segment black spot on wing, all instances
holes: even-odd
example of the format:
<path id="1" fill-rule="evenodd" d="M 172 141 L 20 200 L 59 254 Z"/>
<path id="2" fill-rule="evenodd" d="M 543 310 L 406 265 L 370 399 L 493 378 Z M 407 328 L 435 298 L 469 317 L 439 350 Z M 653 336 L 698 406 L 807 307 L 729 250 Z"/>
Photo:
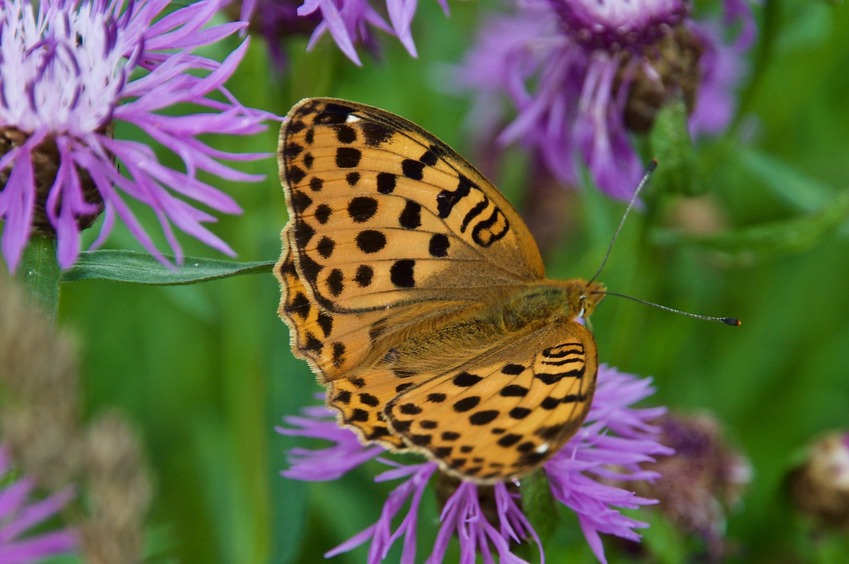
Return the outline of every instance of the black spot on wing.
<path id="1" fill-rule="evenodd" d="M 387 242 L 386 236 L 382 232 L 374 230 L 365 230 L 358 233 L 355 239 L 358 248 L 365 254 L 372 254 L 380 251 L 386 246 Z"/>
<path id="2" fill-rule="evenodd" d="M 345 144 L 349 144 L 354 142 L 357 138 L 356 130 L 348 124 L 341 124 L 336 127 L 336 133 L 338 141 Z"/>
<path id="3" fill-rule="evenodd" d="M 396 186 L 396 175 L 386 172 L 381 172 L 376 175 L 378 192 L 385 194 L 391 194 L 394 190 Z"/>
<path id="4" fill-rule="evenodd" d="M 336 166 L 340 168 L 352 168 L 357 167 L 361 159 L 362 155 L 361 150 L 349 147 L 339 147 L 336 151 L 336 156 L 335 158 Z"/>
<path id="5" fill-rule="evenodd" d="M 336 103 L 327 103 L 319 114 L 315 116 L 314 123 L 324 125 L 343 124 L 347 121 L 349 116 L 356 111 L 351 107 Z"/>
<path id="6" fill-rule="evenodd" d="M 304 170 L 297 166 L 293 165 L 286 167 L 286 177 L 289 185 L 292 186 L 299 184 L 303 179 L 306 175 Z"/>
<path id="7" fill-rule="evenodd" d="M 322 330 L 324 337 L 327 338 L 332 331 L 333 323 L 333 318 L 322 311 L 318 316 L 317 321 L 318 324 Z"/>
<path id="8" fill-rule="evenodd" d="M 452 381 L 455 386 L 462 387 L 469 387 L 474 385 L 479 382 L 483 379 L 481 376 L 475 375 L 464 371 L 458 374 L 454 377 Z"/>
<path id="9" fill-rule="evenodd" d="M 293 119 L 288 122 L 286 129 L 286 133 L 287 137 L 298 133 L 303 130 L 306 126 L 304 122 L 299 120 L 295 120 Z"/>
<path id="10" fill-rule="evenodd" d="M 284 155 L 288 158 L 293 159 L 297 157 L 303 151 L 303 147 L 295 142 L 290 142 L 285 145 L 284 151 Z"/>
<path id="11" fill-rule="evenodd" d="M 330 218 L 332 214 L 332 208 L 326 204 L 322 203 L 317 207 L 315 211 L 314 216 L 319 223 L 323 225 L 327 223 Z"/>
<path id="12" fill-rule="evenodd" d="M 368 221 L 376 214 L 378 208 L 378 204 L 377 200 L 371 197 L 363 196 L 358 196 L 350 200 L 347 207 L 348 214 L 355 223 L 362 223 Z"/>
<path id="13" fill-rule="evenodd" d="M 468 411 L 472 409 L 478 405 L 480 401 L 480 397 L 476 396 L 470 396 L 457 401 L 453 404 L 453 408 L 456 412 L 460 413 Z"/>
<path id="14" fill-rule="evenodd" d="M 299 248 L 303 250 L 306 246 L 315 234 L 315 230 L 310 225 L 303 221 L 298 221 L 295 225 L 295 241 Z"/>
<path id="15" fill-rule="evenodd" d="M 393 130 L 386 126 L 385 125 L 373 122 L 364 122 L 362 125 L 362 129 L 365 139 L 366 144 L 373 147 L 378 147 L 393 137 Z"/>
<path id="16" fill-rule="evenodd" d="M 429 253 L 432 257 L 441 258 L 447 256 L 450 243 L 448 238 L 445 234 L 437 233 L 432 235 L 429 244 Z"/>
<path id="17" fill-rule="evenodd" d="M 421 214 L 422 206 L 416 202 L 411 200 L 407 200 L 404 208 L 399 217 L 399 223 L 401 227 L 408 229 L 415 229 L 421 226 Z"/>
<path id="18" fill-rule="evenodd" d="M 335 241 L 325 235 L 319 242 L 316 248 L 317 252 L 324 258 L 327 259 L 331 257 L 335 248 Z"/>
<path id="19" fill-rule="evenodd" d="M 290 201 L 293 211 L 297 214 L 301 214 L 309 208 L 313 201 L 305 192 L 298 190 L 292 190 Z"/>
<path id="20" fill-rule="evenodd" d="M 410 159 L 404 159 L 402 162 L 402 173 L 408 178 L 415 180 L 421 180 L 423 177 L 424 163 Z"/>
<path id="21" fill-rule="evenodd" d="M 400 259 L 402 260 L 395 261 L 390 268 L 390 279 L 395 286 L 399 287 L 410 288 L 415 287 L 414 271 L 415 261 L 410 259 Z"/>
<path id="22" fill-rule="evenodd" d="M 334 297 L 338 297 L 344 290 L 344 279 L 343 272 L 338 268 L 332 270 L 329 274 L 326 281 L 327 287 L 329 291 Z"/>
<path id="23" fill-rule="evenodd" d="M 435 153 L 429 150 L 420 157 L 419 161 L 427 166 L 434 166 L 437 162 L 437 157 Z"/>
<path id="24" fill-rule="evenodd" d="M 491 422 L 497 418 L 499 414 L 499 410 L 483 410 L 485 411 L 480 411 L 473 414 L 469 417 L 469 420 L 472 425 L 479 426 L 487 424 Z"/>
<path id="25" fill-rule="evenodd" d="M 374 272 L 372 267 L 368 265 L 359 265 L 356 271 L 354 279 L 358 286 L 362 287 L 366 287 L 370 285 L 372 281 Z"/>

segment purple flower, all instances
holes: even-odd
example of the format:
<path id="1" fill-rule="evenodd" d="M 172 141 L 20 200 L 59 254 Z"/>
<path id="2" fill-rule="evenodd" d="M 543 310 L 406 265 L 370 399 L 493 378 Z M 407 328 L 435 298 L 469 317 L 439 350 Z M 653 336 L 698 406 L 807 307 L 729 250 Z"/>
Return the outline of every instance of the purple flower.
<path id="1" fill-rule="evenodd" d="M 302 409 L 303 417 L 289 416 L 283 419 L 289 427 L 276 427 L 281 434 L 293 436 L 302 436 L 326 440 L 332 443 L 330 447 L 318 450 L 295 448 L 288 452 L 290 468 L 281 474 L 286 477 L 306 481 L 325 481 L 337 479 L 351 470 L 384 452 L 384 448 L 376 445 L 366 446 L 361 444 L 354 433 L 338 426 L 334 413 L 323 407 L 313 406 Z"/>
<path id="2" fill-rule="evenodd" d="M 647 525 L 620 513 L 619 508 L 637 508 L 655 501 L 636 496 L 633 492 L 611 485 L 611 481 L 652 481 L 660 476 L 655 472 L 644 471 L 640 465 L 672 452 L 657 442 L 658 429 L 648 423 L 665 412 L 663 408 L 636 409 L 631 406 L 653 393 L 650 380 L 628 375 L 603 365 L 599 370 L 596 393 L 588 418 L 580 431 L 542 467 L 547 476 L 553 497 L 577 513 L 585 538 L 600 561 L 605 562 L 600 533 L 636 540 L 641 537 L 633 530 Z M 521 509 L 520 496 L 510 484 L 500 483 L 493 486 L 481 486 L 469 481 L 459 481 L 442 508 L 438 536 L 427 562 L 441 562 L 452 535 L 459 539 L 461 562 L 474 562 L 479 553 L 487 563 L 493 561 L 493 551 L 502 562 L 524 562 L 511 552 L 513 545 L 532 539 L 542 549 L 539 538 Z M 393 543 L 403 537 L 403 562 L 415 562 L 417 513 L 425 488 L 438 467 L 435 461 L 406 466 L 380 457 L 381 462 L 393 468 L 377 476 L 376 481 L 402 480 L 400 484 L 391 492 L 376 523 L 326 554 L 329 558 L 370 541 L 369 563 L 384 560 Z M 300 480 L 325 480 L 334 479 L 384 452 L 381 447 L 361 444 L 353 431 L 336 426 L 334 416 L 327 408 L 305 408 L 303 417 L 286 417 L 286 423 L 297 428 L 277 428 L 283 434 L 328 440 L 333 446 L 320 450 L 293 449 L 290 453 L 290 467 L 282 475 Z"/>
<path id="3" fill-rule="evenodd" d="M 729 444 L 718 420 L 709 414 L 688 415 L 667 413 L 655 421 L 661 431 L 661 442 L 675 450 L 675 455 L 643 466 L 662 475 L 662 479 L 654 483 L 639 483 L 635 488 L 639 494 L 659 499 L 659 510 L 678 531 L 703 541 L 706 549 L 705 560 L 711 562 L 721 562 L 729 555 L 725 526 L 729 513 L 739 502 L 752 477 L 752 468 L 745 456 Z"/>
<path id="4" fill-rule="evenodd" d="M 250 30 L 264 38 L 267 43 L 270 57 L 275 67 L 282 72 L 288 65 L 288 58 L 283 49 L 283 41 L 297 35 L 310 35 L 321 21 L 321 15 L 317 12 L 302 16 L 297 13 L 302 0 L 244 0 L 238 13 L 230 9 L 231 17 L 249 22 Z"/>
<path id="5" fill-rule="evenodd" d="M 8 564 L 27 563 L 48 557 L 71 552 L 76 547 L 76 540 L 73 533 L 69 530 L 44 531 L 32 536 L 24 536 L 27 531 L 57 514 L 72 496 L 70 490 L 60 492 L 43 499 L 34 500 L 31 495 L 35 486 L 32 478 L 11 478 L 13 471 L 5 449 L 0 448 L 0 523 L 0 561 Z"/>
<path id="6" fill-rule="evenodd" d="M 239 208 L 233 199 L 197 177 L 200 170 L 228 180 L 255 181 L 262 177 L 241 173 L 218 160 L 252 160 L 263 155 L 229 153 L 213 149 L 199 138 L 206 134 L 249 135 L 264 130 L 263 121 L 272 115 L 244 107 L 223 87 L 246 51 L 246 41 L 221 63 L 192 53 L 194 49 L 211 44 L 243 28 L 242 22 L 206 27 L 222 4 L 219 0 L 202 0 L 158 18 L 170 3 L 162 0 L 80 2 L 67 0 L 50 0 L 34 5 L 24 0 L 5 2 L 0 19 L 0 183 L 0 217 L 5 221 L 1 251 L 11 271 L 15 269 L 32 230 L 57 238 L 59 264 L 65 269 L 72 265 L 80 252 L 80 233 L 103 210 L 105 219 L 96 246 L 107 236 L 118 217 L 149 253 L 166 262 L 128 204 L 128 198 L 150 207 L 160 224 L 170 248 L 179 263 L 183 255 L 173 227 L 226 254 L 234 254 L 229 246 L 202 225 L 215 217 L 195 207 L 196 203 L 221 213 L 239 213 Z M 138 142 L 113 138 L 114 124 L 121 122 L 145 133 L 182 160 L 184 170 L 174 170 L 161 163 L 151 147 Z M 194 113 L 170 116 L 169 107 L 189 104 Z"/>
<path id="7" fill-rule="evenodd" d="M 659 108 L 674 96 L 682 95 L 692 111 L 691 128 L 695 133 L 716 132 L 726 126 L 733 110 L 732 90 L 742 72 L 739 60 L 752 43 L 755 30 L 746 0 L 725 0 L 726 18 L 723 23 L 698 24 L 689 17 L 690 5 L 684 0 L 645 0 L 626 2 L 587 0 L 532 0 L 522 3 L 513 15 L 494 17 L 482 27 L 478 41 L 457 72 L 457 86 L 476 93 L 476 123 L 491 131 L 499 129 L 498 144 L 520 143 L 538 155 L 546 167 L 561 183 L 577 185 L 580 163 L 587 166 L 596 184 L 610 196 L 627 200 L 643 170 L 629 133 L 648 131 Z M 498 103 L 505 94 L 519 114 L 501 130 L 502 112 Z M 743 28 L 735 42 L 723 43 L 727 27 L 742 21 Z"/>
<path id="8" fill-rule="evenodd" d="M 320 15 L 308 45 L 308 50 L 313 48 L 319 39 L 328 32 L 341 50 L 349 59 L 358 65 L 362 65 L 354 44 L 362 44 L 372 51 L 376 50 L 376 42 L 371 28 L 376 28 L 391 35 L 395 35 L 413 58 L 417 54 L 411 31 L 411 23 L 416 11 L 418 0 L 385 0 L 385 10 L 389 22 L 374 8 L 369 0 L 304 0 L 297 9 L 297 15 L 309 22 L 309 18 Z M 257 20 L 265 20 L 257 24 L 271 46 L 279 44 L 280 37 L 297 26 L 293 20 L 292 11 L 298 2 L 287 0 L 250 0 L 243 3 L 241 18 L 248 21 L 256 10 Z M 447 0 L 437 0 L 444 12 L 448 13 Z"/>

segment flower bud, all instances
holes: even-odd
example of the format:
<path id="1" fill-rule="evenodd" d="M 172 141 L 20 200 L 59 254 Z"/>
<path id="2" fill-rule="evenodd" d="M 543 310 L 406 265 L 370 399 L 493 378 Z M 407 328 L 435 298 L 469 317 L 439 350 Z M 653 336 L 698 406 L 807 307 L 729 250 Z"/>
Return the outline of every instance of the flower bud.
<path id="1" fill-rule="evenodd" d="M 790 491 L 793 503 L 800 512 L 811 517 L 819 524 L 829 527 L 839 528 L 849 531 L 849 432 L 832 432 L 813 443 L 809 448 L 805 462 L 791 473 L 789 479 Z"/>

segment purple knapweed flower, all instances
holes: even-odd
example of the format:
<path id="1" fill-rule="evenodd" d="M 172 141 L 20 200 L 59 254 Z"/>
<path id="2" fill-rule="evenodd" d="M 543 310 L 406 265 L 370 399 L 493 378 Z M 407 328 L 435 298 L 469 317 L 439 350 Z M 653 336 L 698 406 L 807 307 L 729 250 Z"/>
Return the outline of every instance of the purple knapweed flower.
<path id="1" fill-rule="evenodd" d="M 321 21 L 321 14 L 317 12 L 302 16 L 297 13 L 303 0 L 245 0 L 239 5 L 228 5 L 227 11 L 231 18 L 249 22 L 249 30 L 263 38 L 267 44 L 271 61 L 278 71 L 285 71 L 288 66 L 289 59 L 283 47 L 284 41 L 296 36 L 307 36 L 311 34 Z"/>
<path id="2" fill-rule="evenodd" d="M 482 26 L 478 41 L 456 73 L 458 87 L 476 93 L 473 121 L 487 132 L 500 131 L 497 140 L 500 147 L 519 142 L 536 154 L 548 170 L 562 183 L 575 186 L 580 179 L 579 165 L 584 163 L 598 187 L 615 198 L 629 198 L 643 170 L 630 134 L 649 131 L 658 110 L 669 100 L 682 96 L 691 113 L 690 129 L 695 133 L 717 132 L 729 123 L 733 109 L 733 89 L 742 72 L 741 57 L 753 42 L 755 30 L 747 0 L 725 0 L 724 22 L 697 23 L 690 16 L 690 4 L 684 0 L 530 0 L 518 3 L 515 13 L 492 18 Z M 516 117 L 504 128 L 501 101 L 505 94 L 517 111 Z M 734 40 L 727 39 L 728 29 L 740 25 Z"/>
<path id="3" fill-rule="evenodd" d="M 29 530 L 57 514 L 70 499 L 72 495 L 70 490 L 55 493 L 48 497 L 36 500 L 31 495 L 34 488 L 34 480 L 28 477 L 10 478 L 13 472 L 7 452 L 0 446 L 0 526 L 0 562 L 8 564 L 28 563 L 52 556 L 69 553 L 75 549 L 76 541 L 74 534 L 67 529 L 40 532 L 29 536 L 25 535 Z"/>
<path id="4" fill-rule="evenodd" d="M 633 530 L 647 525 L 620 513 L 619 508 L 635 508 L 656 502 L 610 484 L 625 481 L 656 480 L 659 474 L 641 469 L 640 465 L 672 452 L 657 442 L 659 430 L 650 423 L 664 413 L 664 408 L 634 409 L 633 405 L 653 393 L 650 379 L 640 379 L 603 365 L 599 368 L 596 392 L 590 412 L 581 430 L 541 467 L 549 482 L 552 496 L 577 514 L 584 535 L 598 559 L 605 562 L 600 532 L 636 541 L 641 537 Z M 304 480 L 333 480 L 364 462 L 375 458 L 392 467 L 378 476 L 375 481 L 401 480 L 400 484 L 391 492 L 376 523 L 326 554 L 328 558 L 370 541 L 368 562 L 375 563 L 385 559 L 391 546 L 403 536 L 402 563 L 415 563 L 418 510 L 425 488 L 438 469 L 437 463 L 429 461 L 407 466 L 378 456 L 385 452 L 382 447 L 362 444 L 352 430 L 336 426 L 336 416 L 327 408 L 311 407 L 303 410 L 303 417 L 285 417 L 286 427 L 277 428 L 282 434 L 324 439 L 333 445 L 321 450 L 296 449 L 289 452 L 290 468 L 282 473 L 286 477 Z M 428 562 L 441 562 L 452 536 L 458 537 L 462 563 L 474 563 L 479 553 L 487 563 L 493 561 L 493 552 L 503 562 L 524 562 L 511 551 L 516 544 L 533 539 L 543 556 L 539 538 L 522 510 L 520 501 L 521 481 L 484 486 L 468 481 L 457 481 L 442 507 L 439 532 Z"/>
<path id="5" fill-rule="evenodd" d="M 301 25 L 293 19 L 293 10 L 306 23 L 312 23 L 314 27 L 307 49 L 312 49 L 320 38 L 328 32 L 342 52 L 357 65 L 362 65 L 354 44 L 360 44 L 372 51 L 376 51 L 376 42 L 372 28 L 378 29 L 388 34 L 396 36 L 412 57 L 416 57 L 417 53 L 411 30 L 411 24 L 417 8 L 418 0 L 385 0 L 385 6 L 382 10 L 388 18 L 388 23 L 382 13 L 375 8 L 369 0 L 306 0 L 302 2 L 293 0 L 249 0 L 243 3 L 241 19 L 255 21 L 255 25 L 267 39 L 277 60 L 282 60 L 276 47 L 283 36 L 294 29 L 300 30 Z M 449 12 L 447 0 L 437 0 L 445 13 Z"/>
<path id="6" fill-rule="evenodd" d="M 248 48 L 245 41 L 221 63 L 192 53 L 195 49 L 215 43 L 244 27 L 243 22 L 206 27 L 222 4 L 219 0 L 200 0 L 159 17 L 171 3 L 161 0 L 79 2 L 71 0 L 50 0 L 38 3 L 16 0 L 3 3 L 0 24 L 0 216 L 4 223 L 1 251 L 9 268 L 14 271 L 32 231 L 57 238 L 59 264 L 64 268 L 72 266 L 80 251 L 80 230 L 89 226 L 102 210 L 105 214 L 98 246 L 119 218 L 146 250 L 163 262 L 167 262 L 125 200 L 135 200 L 152 210 L 178 263 L 183 255 L 173 227 L 226 254 L 234 254 L 228 245 L 201 224 L 216 219 L 195 204 L 223 213 L 238 213 L 240 209 L 233 199 L 197 177 L 200 170 L 227 180 L 256 181 L 263 177 L 245 174 L 221 163 L 220 159 L 251 160 L 264 155 L 231 153 L 214 149 L 200 139 L 205 134 L 248 135 L 262 131 L 271 115 L 242 106 L 224 86 Z M 148 144 L 112 137 L 116 123 L 140 130 L 182 160 L 184 170 L 175 170 L 162 163 Z M 189 107 L 193 113 L 171 115 L 174 106 Z"/>
<path id="7" fill-rule="evenodd" d="M 718 420 L 708 413 L 689 415 L 679 413 L 667 413 L 655 422 L 660 429 L 662 443 L 675 450 L 675 455 L 644 466 L 661 474 L 663 478 L 653 483 L 639 483 L 635 488 L 640 495 L 658 499 L 660 513 L 680 532 L 701 540 L 706 550 L 706 561 L 717 562 L 724 560 L 728 554 L 725 525 L 732 510 L 737 506 L 752 478 L 752 467 L 744 454 L 730 444 Z"/>

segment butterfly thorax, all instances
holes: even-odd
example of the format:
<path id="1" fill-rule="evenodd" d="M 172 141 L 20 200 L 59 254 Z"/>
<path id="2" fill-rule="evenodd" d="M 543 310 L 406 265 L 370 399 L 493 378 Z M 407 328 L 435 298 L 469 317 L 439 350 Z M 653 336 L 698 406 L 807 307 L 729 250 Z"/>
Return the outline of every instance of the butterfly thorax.
<path id="1" fill-rule="evenodd" d="M 589 316 L 604 296 L 605 287 L 601 283 L 593 282 L 588 283 L 581 279 L 560 280 L 544 280 L 521 288 L 507 304 L 503 313 L 504 324 L 510 330 L 519 330 L 531 326 L 563 320 L 569 321 Z"/>
<path id="2" fill-rule="evenodd" d="M 419 324 L 414 333 L 398 334 L 387 349 L 375 349 L 372 356 L 380 356 L 379 366 L 391 366 L 402 371 L 416 367 L 437 367 L 468 357 L 469 353 L 498 349 L 501 340 L 512 334 L 517 336 L 534 332 L 545 326 L 569 323 L 589 316 L 603 296 L 604 286 L 598 283 L 588 283 L 580 279 L 564 280 L 544 280 L 511 288 L 492 288 L 484 300 L 463 312 Z"/>

